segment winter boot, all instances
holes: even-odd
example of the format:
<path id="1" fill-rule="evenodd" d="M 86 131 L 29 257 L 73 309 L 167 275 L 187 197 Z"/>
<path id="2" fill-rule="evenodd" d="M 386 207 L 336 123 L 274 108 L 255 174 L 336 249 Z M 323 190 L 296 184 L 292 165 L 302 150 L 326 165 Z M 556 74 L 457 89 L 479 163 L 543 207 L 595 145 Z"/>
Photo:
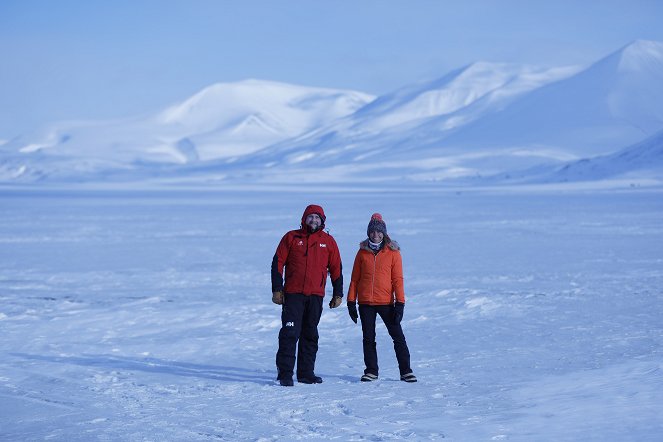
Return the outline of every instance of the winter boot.
<path id="1" fill-rule="evenodd" d="M 323 382 L 322 378 L 318 376 L 314 375 L 310 376 L 302 377 L 298 377 L 297 379 L 299 383 L 310 384 L 319 384 Z"/>
<path id="2" fill-rule="evenodd" d="M 417 382 L 417 379 L 415 375 L 411 372 L 406 374 L 401 375 L 400 379 L 405 382 L 412 383 Z"/>
<path id="3" fill-rule="evenodd" d="M 292 378 L 283 378 L 278 380 L 281 386 L 294 386 L 294 382 L 293 382 Z"/>
<path id="4" fill-rule="evenodd" d="M 361 382 L 369 382 L 376 381 L 378 378 L 378 376 L 374 374 L 370 373 L 365 373 L 360 379 Z"/>

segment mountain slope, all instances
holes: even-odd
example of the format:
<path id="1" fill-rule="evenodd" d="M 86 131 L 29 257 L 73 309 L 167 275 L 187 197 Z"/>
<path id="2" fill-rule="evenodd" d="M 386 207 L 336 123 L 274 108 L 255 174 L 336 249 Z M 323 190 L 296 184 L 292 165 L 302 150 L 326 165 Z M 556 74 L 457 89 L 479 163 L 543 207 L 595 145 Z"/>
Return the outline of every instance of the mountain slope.
<path id="1" fill-rule="evenodd" d="M 544 146 L 563 149 L 581 156 L 602 154 L 632 143 L 663 129 L 663 42 L 637 41 L 604 58 L 576 75 L 561 81 L 547 85 L 520 98 L 501 112 L 493 113 L 452 134 L 445 140 L 445 144 L 473 147 L 481 146 L 498 147 L 521 147 Z"/>
<path id="2" fill-rule="evenodd" d="M 4 163 L 23 163 L 26 169 L 42 169 L 36 173 L 46 175 L 67 174 L 66 170 L 52 170 L 61 167 L 68 170 L 75 163 L 84 164 L 96 164 L 89 171 L 132 167 L 136 164 L 157 163 L 183 164 L 246 155 L 274 143 L 297 135 L 351 113 L 375 98 L 361 92 L 306 87 L 266 81 L 248 80 L 235 83 L 214 84 L 183 102 L 172 106 L 154 115 L 106 122 L 75 122 L 55 124 L 36 135 L 10 141 L 2 146 Z"/>
<path id="3" fill-rule="evenodd" d="M 349 164 L 383 155 L 401 160 L 411 158 L 410 150 L 418 150 L 421 146 L 419 141 L 425 138 L 438 139 L 457 126 L 461 126 L 492 112 L 497 112 L 521 95 L 526 94 L 549 83 L 569 76 L 578 71 L 575 67 L 544 69 L 501 63 L 491 63 L 479 62 L 452 72 L 439 79 L 402 88 L 390 94 L 382 96 L 350 115 L 330 125 L 300 137 L 275 145 L 247 160 L 260 163 L 298 164 L 315 152 L 315 158 L 328 162 Z M 423 156 L 435 156 L 440 152 L 428 152 Z M 432 129 L 421 129 L 434 124 Z"/>
<path id="4" fill-rule="evenodd" d="M 475 176 L 488 176 L 511 170 L 519 170 L 543 163 L 563 164 L 572 160 L 607 153 L 639 141 L 663 128 L 663 42 L 636 41 L 580 71 L 571 68 L 545 71 L 510 70 L 504 65 L 488 65 L 476 64 L 450 74 L 435 82 L 406 88 L 378 99 L 332 126 L 273 146 L 248 159 L 257 167 L 305 169 L 312 165 L 336 168 L 345 180 L 358 175 L 374 174 L 375 180 L 393 176 L 385 171 L 393 170 L 399 178 L 433 180 Z"/>
<path id="5" fill-rule="evenodd" d="M 588 181 L 618 177 L 639 177 L 656 178 L 663 181 L 663 130 L 656 134 L 636 144 L 609 155 L 585 159 L 568 164 L 552 173 L 547 179 L 551 181 Z"/>

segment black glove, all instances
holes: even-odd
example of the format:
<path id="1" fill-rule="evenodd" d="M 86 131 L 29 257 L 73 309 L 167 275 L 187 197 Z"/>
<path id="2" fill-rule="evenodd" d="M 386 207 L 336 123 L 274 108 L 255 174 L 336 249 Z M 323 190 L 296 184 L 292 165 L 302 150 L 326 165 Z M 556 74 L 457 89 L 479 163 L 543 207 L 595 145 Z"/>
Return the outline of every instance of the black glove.
<path id="1" fill-rule="evenodd" d="M 355 302 L 350 303 L 349 301 L 347 305 L 349 315 L 355 324 L 357 323 L 358 315 L 356 304 Z"/>
<path id="2" fill-rule="evenodd" d="M 403 317 L 404 311 L 404 303 L 396 302 L 394 306 L 393 316 L 394 322 L 399 325 Z"/>

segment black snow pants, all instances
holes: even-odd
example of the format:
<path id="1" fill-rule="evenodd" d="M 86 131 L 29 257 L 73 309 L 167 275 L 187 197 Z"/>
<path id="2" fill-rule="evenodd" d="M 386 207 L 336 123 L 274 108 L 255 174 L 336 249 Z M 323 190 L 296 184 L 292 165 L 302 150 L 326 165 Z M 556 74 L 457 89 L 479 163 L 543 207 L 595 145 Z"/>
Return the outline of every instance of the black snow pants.
<path id="1" fill-rule="evenodd" d="M 297 349 L 297 378 L 313 377 L 319 337 L 317 328 L 321 317 L 323 297 L 315 295 L 292 294 L 286 293 L 284 297 L 284 303 L 282 307 L 282 327 L 279 333 L 279 348 L 276 355 L 276 362 L 278 373 L 278 379 L 285 379 L 292 378 L 295 364 L 295 354 Z"/>
<path id="2" fill-rule="evenodd" d="M 363 337 L 363 348 L 365 367 L 364 373 L 378 375 L 378 361 L 376 343 L 376 317 L 379 315 L 387 328 L 389 334 L 393 340 L 394 348 L 399 367 L 400 375 L 411 373 L 410 362 L 410 354 L 401 325 L 394 320 L 394 307 L 391 305 L 381 305 L 373 306 L 360 304 L 359 308 Z"/>

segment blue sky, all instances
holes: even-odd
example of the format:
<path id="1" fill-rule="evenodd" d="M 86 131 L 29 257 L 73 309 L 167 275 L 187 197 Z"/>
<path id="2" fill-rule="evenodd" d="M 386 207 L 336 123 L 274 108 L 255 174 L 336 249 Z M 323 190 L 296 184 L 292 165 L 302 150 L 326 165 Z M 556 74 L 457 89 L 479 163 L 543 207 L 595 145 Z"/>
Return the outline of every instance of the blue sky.
<path id="1" fill-rule="evenodd" d="M 636 39 L 663 40 L 663 2 L 656 0 L 545 0 L 461 0 L 457 1 L 409 0 L 327 0 L 237 0 L 115 0 L 111 1 L 63 0 L 0 0 L 0 139 L 9 139 L 56 121 L 115 118 L 148 113 L 185 98 L 212 83 L 257 78 L 313 86 L 354 89 L 379 95 L 417 81 L 439 77 L 448 71 L 477 60 L 516 62 L 543 65 L 588 64 Z"/>

